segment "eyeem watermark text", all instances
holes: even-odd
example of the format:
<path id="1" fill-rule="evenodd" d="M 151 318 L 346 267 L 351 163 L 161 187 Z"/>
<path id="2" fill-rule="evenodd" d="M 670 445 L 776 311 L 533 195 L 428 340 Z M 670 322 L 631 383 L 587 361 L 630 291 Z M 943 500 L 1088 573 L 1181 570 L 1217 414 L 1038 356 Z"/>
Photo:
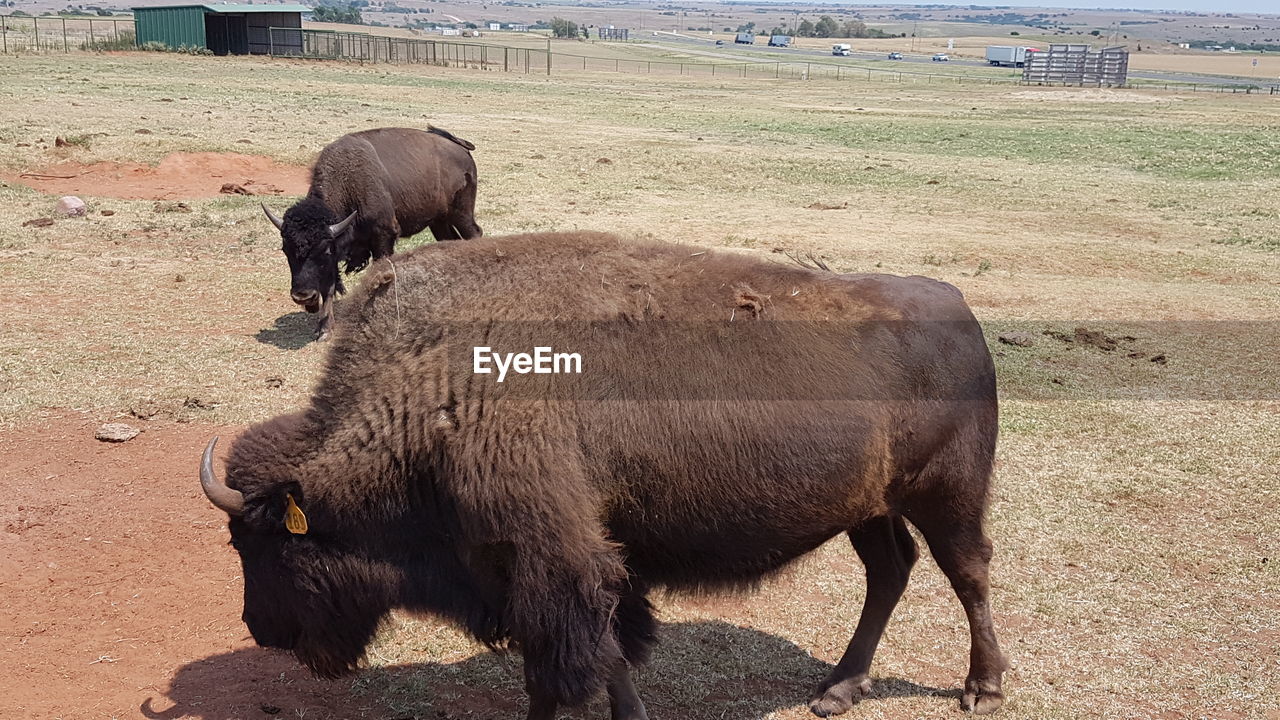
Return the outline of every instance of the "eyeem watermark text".
<path id="1" fill-rule="evenodd" d="M 489 374 L 497 370 L 497 382 L 503 382 L 508 372 L 513 371 L 518 374 L 580 374 L 582 370 L 582 359 L 579 353 L 556 353 L 551 347 L 541 346 L 533 348 L 533 353 L 496 353 L 488 346 L 478 346 L 473 348 L 473 372 L 477 374 Z"/>

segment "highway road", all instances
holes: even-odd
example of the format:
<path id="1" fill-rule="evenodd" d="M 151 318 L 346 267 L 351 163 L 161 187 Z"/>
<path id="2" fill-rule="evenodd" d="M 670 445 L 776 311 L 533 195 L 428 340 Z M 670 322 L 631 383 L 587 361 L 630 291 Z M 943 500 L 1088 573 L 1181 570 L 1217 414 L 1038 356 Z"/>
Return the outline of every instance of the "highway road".
<path id="1" fill-rule="evenodd" d="M 657 32 L 656 36 L 644 37 L 638 39 L 675 50 L 713 57 L 721 57 L 746 62 L 761 62 L 762 58 L 757 54 L 762 52 L 777 55 L 779 60 L 792 59 L 811 61 L 821 58 L 834 64 L 844 63 L 863 69 L 870 67 L 876 70 L 907 72 L 928 72 L 932 69 L 945 74 L 938 66 L 990 68 L 989 62 L 951 58 L 945 63 L 931 60 L 932 54 L 904 54 L 903 60 L 888 60 L 886 52 L 853 52 L 848 56 L 840 57 L 831 55 L 829 50 L 790 47 L 786 48 L 768 47 L 764 36 L 757 36 L 758 44 L 738 45 L 728 41 L 722 46 L 715 45 L 714 40 L 669 32 Z M 1255 78 L 1131 70 L 1127 73 L 1131 79 L 1182 84 L 1237 86 L 1268 85 Z M 749 48 L 753 55 L 744 55 L 741 51 Z"/>

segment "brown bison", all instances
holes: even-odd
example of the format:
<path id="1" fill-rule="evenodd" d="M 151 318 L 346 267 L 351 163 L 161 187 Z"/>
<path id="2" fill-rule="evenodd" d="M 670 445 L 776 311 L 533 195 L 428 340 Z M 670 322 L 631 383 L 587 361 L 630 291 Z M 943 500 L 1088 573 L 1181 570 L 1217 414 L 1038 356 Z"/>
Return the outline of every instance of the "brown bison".
<path id="1" fill-rule="evenodd" d="M 371 260 L 392 255 L 397 238 L 411 236 L 429 228 L 437 240 L 479 237 L 483 233 L 473 218 L 477 187 L 477 169 L 470 152 L 475 146 L 442 129 L 428 126 L 426 131 L 408 128 L 379 128 L 345 135 L 323 149 L 315 162 L 308 195 L 279 217 L 263 203 L 263 210 L 282 235 L 283 249 L 291 270 L 291 298 L 310 313 L 322 313 L 315 332 L 320 339 L 327 338 L 332 317 L 331 298 L 344 292 L 339 263 L 347 274 L 361 269 Z"/>
<path id="2" fill-rule="evenodd" d="M 233 443 L 222 481 L 211 462 L 216 437 L 202 455 L 200 478 L 209 500 L 229 514 L 230 537 L 242 560 L 245 584 L 244 620 L 259 645 L 289 649 L 317 674 L 332 677 L 354 670 L 380 623 L 394 607 L 444 616 L 490 646 L 508 644 L 523 653 L 530 720 L 551 720 L 558 705 L 577 705 L 606 689 L 614 720 L 647 718 L 628 671 L 646 658 L 657 629 L 647 596 L 655 590 L 709 592 L 748 588 L 843 532 L 866 567 L 867 597 L 845 656 L 816 690 L 809 707 L 820 717 L 841 714 L 869 692 L 871 659 L 918 554 L 907 522 L 919 529 L 964 606 L 973 640 L 962 706 L 983 714 L 1000 707 L 1003 669 L 988 602 L 991 547 L 983 528 L 998 427 L 994 367 L 979 326 L 955 288 L 927 278 L 837 274 L 683 245 L 626 242 L 600 233 L 527 235 L 430 245 L 376 264 L 341 310 L 326 367 L 307 409 L 252 427 Z"/>

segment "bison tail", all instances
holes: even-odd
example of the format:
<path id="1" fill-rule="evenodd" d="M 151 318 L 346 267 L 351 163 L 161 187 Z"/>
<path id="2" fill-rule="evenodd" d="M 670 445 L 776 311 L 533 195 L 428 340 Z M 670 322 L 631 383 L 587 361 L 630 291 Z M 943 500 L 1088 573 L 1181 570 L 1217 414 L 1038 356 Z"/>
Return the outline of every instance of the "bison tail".
<path id="1" fill-rule="evenodd" d="M 475 150 L 475 144 L 457 137 L 448 131 L 434 126 L 428 125 L 427 132 L 438 135 L 459 145 L 469 151 Z"/>

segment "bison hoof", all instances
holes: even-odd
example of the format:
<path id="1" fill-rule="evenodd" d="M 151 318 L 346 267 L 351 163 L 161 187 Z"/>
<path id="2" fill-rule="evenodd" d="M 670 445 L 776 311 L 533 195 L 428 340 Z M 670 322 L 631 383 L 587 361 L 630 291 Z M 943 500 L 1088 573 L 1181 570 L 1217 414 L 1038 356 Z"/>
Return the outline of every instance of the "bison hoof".
<path id="1" fill-rule="evenodd" d="M 1004 702 L 1004 697 L 999 689 L 984 689 L 978 681 L 968 681 L 966 685 L 966 689 L 961 702 L 962 709 L 973 714 L 982 715 L 990 714 L 1000 708 Z"/>
<path id="2" fill-rule="evenodd" d="M 330 338 L 330 332 L 327 328 L 323 330 L 317 330 L 315 334 L 316 341 L 320 342 L 324 342 Z"/>
<path id="3" fill-rule="evenodd" d="M 825 683 L 821 686 L 809 705 L 810 710 L 819 717 L 828 717 L 842 714 L 851 709 L 853 705 L 867 695 L 870 691 L 872 683 L 869 677 L 863 675 L 829 685 Z"/>

